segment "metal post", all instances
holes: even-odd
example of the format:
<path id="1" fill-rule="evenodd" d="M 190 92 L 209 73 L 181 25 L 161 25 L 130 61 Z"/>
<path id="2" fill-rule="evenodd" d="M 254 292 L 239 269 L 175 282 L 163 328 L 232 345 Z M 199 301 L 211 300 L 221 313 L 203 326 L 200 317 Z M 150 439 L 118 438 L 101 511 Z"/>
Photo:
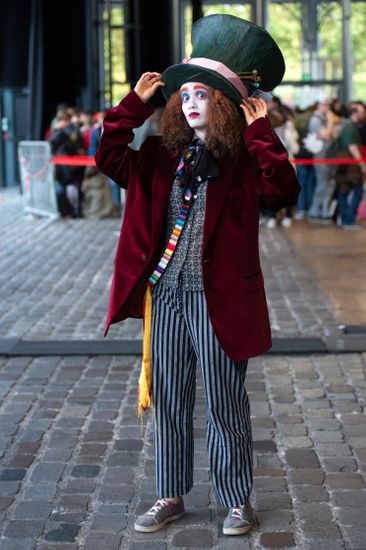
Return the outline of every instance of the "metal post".
<path id="1" fill-rule="evenodd" d="M 342 95 L 341 99 L 343 103 L 347 103 L 351 100 L 353 95 L 352 84 L 353 65 L 352 46 L 352 41 L 350 25 L 351 17 L 351 0 L 342 0 L 342 58 L 343 76 Z"/>
<path id="2" fill-rule="evenodd" d="M 7 119 L 4 117 L 3 119 L 2 106 L 2 90 L 0 87 L 0 189 L 5 186 L 5 175 L 4 171 L 5 169 L 3 155 L 4 157 L 3 147 L 4 135 L 7 123 Z"/>
<path id="3" fill-rule="evenodd" d="M 97 64 L 93 63 L 95 52 L 94 48 L 95 36 L 96 31 L 94 26 L 93 11 L 94 6 L 92 2 L 85 2 L 85 26 L 86 30 L 85 35 L 85 48 L 86 52 L 85 57 L 86 61 L 85 66 L 87 87 L 86 85 L 82 92 L 82 104 L 92 111 L 96 111 L 99 105 L 97 95 L 96 97 L 95 85 L 97 81 L 95 78 L 95 68 Z"/>
<path id="4" fill-rule="evenodd" d="M 134 28 L 133 32 L 134 36 L 134 67 L 135 69 L 134 80 L 140 77 L 142 72 L 141 61 L 141 31 L 140 8 L 140 0 L 139 0 L 132 3 L 133 7 L 133 16 Z M 132 55 L 130 51 L 128 51 L 128 55 Z"/>
<path id="5" fill-rule="evenodd" d="M 318 54 L 319 50 L 319 38 L 318 34 L 319 28 L 317 8 L 317 0 L 312 0 L 301 4 L 301 10 L 302 22 L 301 26 L 302 40 L 302 76 L 303 80 L 318 80 L 321 76 L 319 72 Z"/>
<path id="6" fill-rule="evenodd" d="M 251 6 L 252 10 L 252 15 L 251 17 L 253 22 L 264 28 L 266 28 L 268 19 L 267 14 L 267 8 L 268 0 L 253 0 Z"/>
<path id="7" fill-rule="evenodd" d="M 98 77 L 99 87 L 99 109 L 104 110 L 111 105 L 106 106 L 106 83 L 104 65 L 104 33 L 103 12 L 104 6 L 101 2 L 97 2 L 96 6 L 97 10 L 96 16 L 97 24 L 97 37 L 98 59 L 99 79 Z"/>
<path id="8" fill-rule="evenodd" d="M 171 38 L 170 36 L 171 44 L 171 49 L 172 63 L 179 63 L 182 57 L 181 44 L 181 35 L 180 12 L 180 4 L 179 0 L 171 0 L 171 9 L 170 13 L 171 21 Z"/>

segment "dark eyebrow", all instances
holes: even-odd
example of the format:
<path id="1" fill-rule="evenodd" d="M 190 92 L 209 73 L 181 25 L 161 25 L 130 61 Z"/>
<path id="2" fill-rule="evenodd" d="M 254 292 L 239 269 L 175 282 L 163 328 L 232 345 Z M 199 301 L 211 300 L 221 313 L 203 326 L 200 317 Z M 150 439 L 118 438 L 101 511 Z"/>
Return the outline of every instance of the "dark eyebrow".
<path id="1" fill-rule="evenodd" d="M 208 93 L 208 88 L 204 85 L 202 85 L 198 84 L 193 87 L 193 90 L 201 89 L 207 91 Z M 184 92 L 184 91 L 188 92 L 188 88 L 187 87 L 183 87 L 180 91 L 180 93 Z"/>

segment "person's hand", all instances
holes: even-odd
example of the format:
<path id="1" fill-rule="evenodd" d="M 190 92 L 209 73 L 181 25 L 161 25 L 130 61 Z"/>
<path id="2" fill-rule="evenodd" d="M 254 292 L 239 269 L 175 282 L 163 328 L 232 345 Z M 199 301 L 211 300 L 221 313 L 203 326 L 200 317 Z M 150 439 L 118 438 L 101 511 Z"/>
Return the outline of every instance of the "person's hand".
<path id="1" fill-rule="evenodd" d="M 134 90 L 143 102 L 148 102 L 150 98 L 154 95 L 158 87 L 165 85 L 160 79 L 160 73 L 154 72 L 147 72 L 142 74 L 135 87 Z"/>
<path id="2" fill-rule="evenodd" d="M 248 126 L 260 117 L 264 117 L 268 115 L 268 108 L 267 104 L 263 99 L 259 98 L 250 98 L 244 99 L 244 97 L 240 106 L 244 113 L 246 121 Z"/>

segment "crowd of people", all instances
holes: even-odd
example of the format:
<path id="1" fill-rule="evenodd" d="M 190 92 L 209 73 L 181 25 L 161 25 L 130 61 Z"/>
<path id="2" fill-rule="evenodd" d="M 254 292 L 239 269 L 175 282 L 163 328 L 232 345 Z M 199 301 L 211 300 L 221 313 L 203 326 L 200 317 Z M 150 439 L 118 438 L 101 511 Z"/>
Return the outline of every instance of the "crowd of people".
<path id="1" fill-rule="evenodd" d="M 92 165 L 84 167 L 62 164 L 55 166 L 56 187 L 58 210 L 63 218 L 68 219 L 81 217 L 99 219 L 107 217 L 119 217 L 121 213 L 122 200 L 120 187 L 112 180 L 104 176 Z M 45 137 L 50 143 L 52 156 L 73 156 L 80 155 L 94 157 L 99 144 L 105 112 L 90 113 L 63 103 L 57 107 L 55 116 L 46 132 Z M 157 108 L 152 116 L 139 128 L 134 131 L 135 137 L 131 144 L 132 148 L 139 149 L 147 135 L 154 135 L 158 133 L 161 109 Z"/>
<path id="2" fill-rule="evenodd" d="M 323 99 L 305 109 L 291 108 L 283 103 L 278 97 L 273 97 L 270 103 L 269 117 L 274 128 L 288 150 L 290 158 L 294 160 L 301 189 L 296 209 L 288 209 L 283 213 L 263 212 L 262 222 L 272 229 L 279 223 L 286 227 L 290 226 L 294 219 L 305 219 L 321 223 L 335 223 L 344 229 L 357 229 L 361 227 L 357 222 L 363 194 L 363 184 L 366 168 L 365 164 L 353 162 L 362 159 L 364 147 L 366 146 L 366 111 L 364 103 L 360 101 L 353 101 L 344 106 L 338 99 Z M 333 158 L 345 160 L 345 164 L 331 164 Z M 347 159 L 352 159 L 349 165 Z"/>
<path id="3" fill-rule="evenodd" d="M 62 217 L 66 219 L 83 217 L 88 218 L 99 218 L 116 216 L 120 215 L 120 197 L 116 193 L 117 186 L 108 180 L 93 166 L 79 166 L 63 164 L 55 166 L 56 189 L 58 209 Z M 56 113 L 45 136 L 51 146 L 51 151 L 54 156 L 75 156 L 80 155 L 94 157 L 99 143 L 105 112 L 90 113 L 61 103 L 56 109 Z"/>
<path id="4" fill-rule="evenodd" d="M 304 109 L 290 107 L 274 95 L 269 104 L 269 117 L 273 127 L 288 151 L 290 158 L 294 161 L 301 189 L 297 206 L 278 213 L 262 209 L 261 224 L 271 229 L 278 226 L 289 227 L 296 220 L 307 218 L 318 223 L 337 224 L 344 229 L 357 229 L 361 227 L 358 223 L 363 192 L 363 182 L 366 170 L 366 165 L 361 163 L 331 164 L 330 158 L 361 159 L 366 148 L 366 108 L 362 101 L 352 101 L 346 106 L 336 99 L 324 99 Z M 59 211 L 63 218 L 97 218 L 121 216 L 121 198 L 120 189 L 114 182 L 97 171 L 95 167 L 56 165 L 57 198 Z M 44 138 L 50 141 L 52 154 L 58 156 L 95 155 L 101 135 L 104 112 L 92 113 L 62 104 L 57 107 L 56 113 Z M 159 134 L 159 125 L 162 109 L 158 107 L 152 116 L 136 132 L 131 146 L 138 150 L 148 135 Z"/>

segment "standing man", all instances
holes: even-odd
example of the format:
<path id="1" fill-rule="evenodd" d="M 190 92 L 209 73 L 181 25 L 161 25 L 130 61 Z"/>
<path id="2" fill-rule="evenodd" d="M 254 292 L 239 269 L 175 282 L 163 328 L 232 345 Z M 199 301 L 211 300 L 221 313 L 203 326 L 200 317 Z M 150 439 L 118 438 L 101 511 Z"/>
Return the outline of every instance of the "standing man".
<path id="1" fill-rule="evenodd" d="M 301 220 L 308 216 L 307 215 L 312 203 L 316 180 L 314 166 L 310 164 L 297 164 L 296 167 L 297 176 L 301 187 L 301 191 L 299 195 L 297 206 L 297 211 L 295 214 L 295 219 Z M 313 107 L 309 107 L 303 111 L 296 114 L 294 120 L 294 124 L 299 136 L 299 152 L 293 156 L 297 159 L 313 159 L 313 154 L 304 147 L 303 139 L 307 137 L 309 122 L 313 112 Z"/>
<path id="2" fill-rule="evenodd" d="M 326 164 L 315 164 L 314 168 L 315 170 L 316 184 L 311 206 L 308 213 L 310 218 L 317 220 L 331 220 L 330 207 L 330 202 L 332 194 L 334 190 L 334 186 L 330 176 L 331 174 L 330 166 Z M 326 157 L 328 147 L 334 138 L 334 125 L 330 101 L 324 100 L 318 102 L 316 109 L 309 121 L 309 132 L 315 134 L 317 138 L 322 144 L 321 149 L 313 155 L 313 159 L 321 159 Z"/>
<path id="3" fill-rule="evenodd" d="M 356 223 L 358 208 L 363 196 L 363 179 L 366 173 L 366 166 L 363 162 L 359 164 L 343 165 L 339 165 L 336 172 L 336 180 L 338 195 L 338 205 L 342 228 L 347 230 L 354 229 L 360 229 L 361 226 Z M 361 147 L 362 143 L 359 125 L 363 120 L 365 112 L 355 107 L 351 109 L 349 122 L 344 125 L 339 136 L 340 157 L 350 158 L 358 160 L 362 159 Z"/>

